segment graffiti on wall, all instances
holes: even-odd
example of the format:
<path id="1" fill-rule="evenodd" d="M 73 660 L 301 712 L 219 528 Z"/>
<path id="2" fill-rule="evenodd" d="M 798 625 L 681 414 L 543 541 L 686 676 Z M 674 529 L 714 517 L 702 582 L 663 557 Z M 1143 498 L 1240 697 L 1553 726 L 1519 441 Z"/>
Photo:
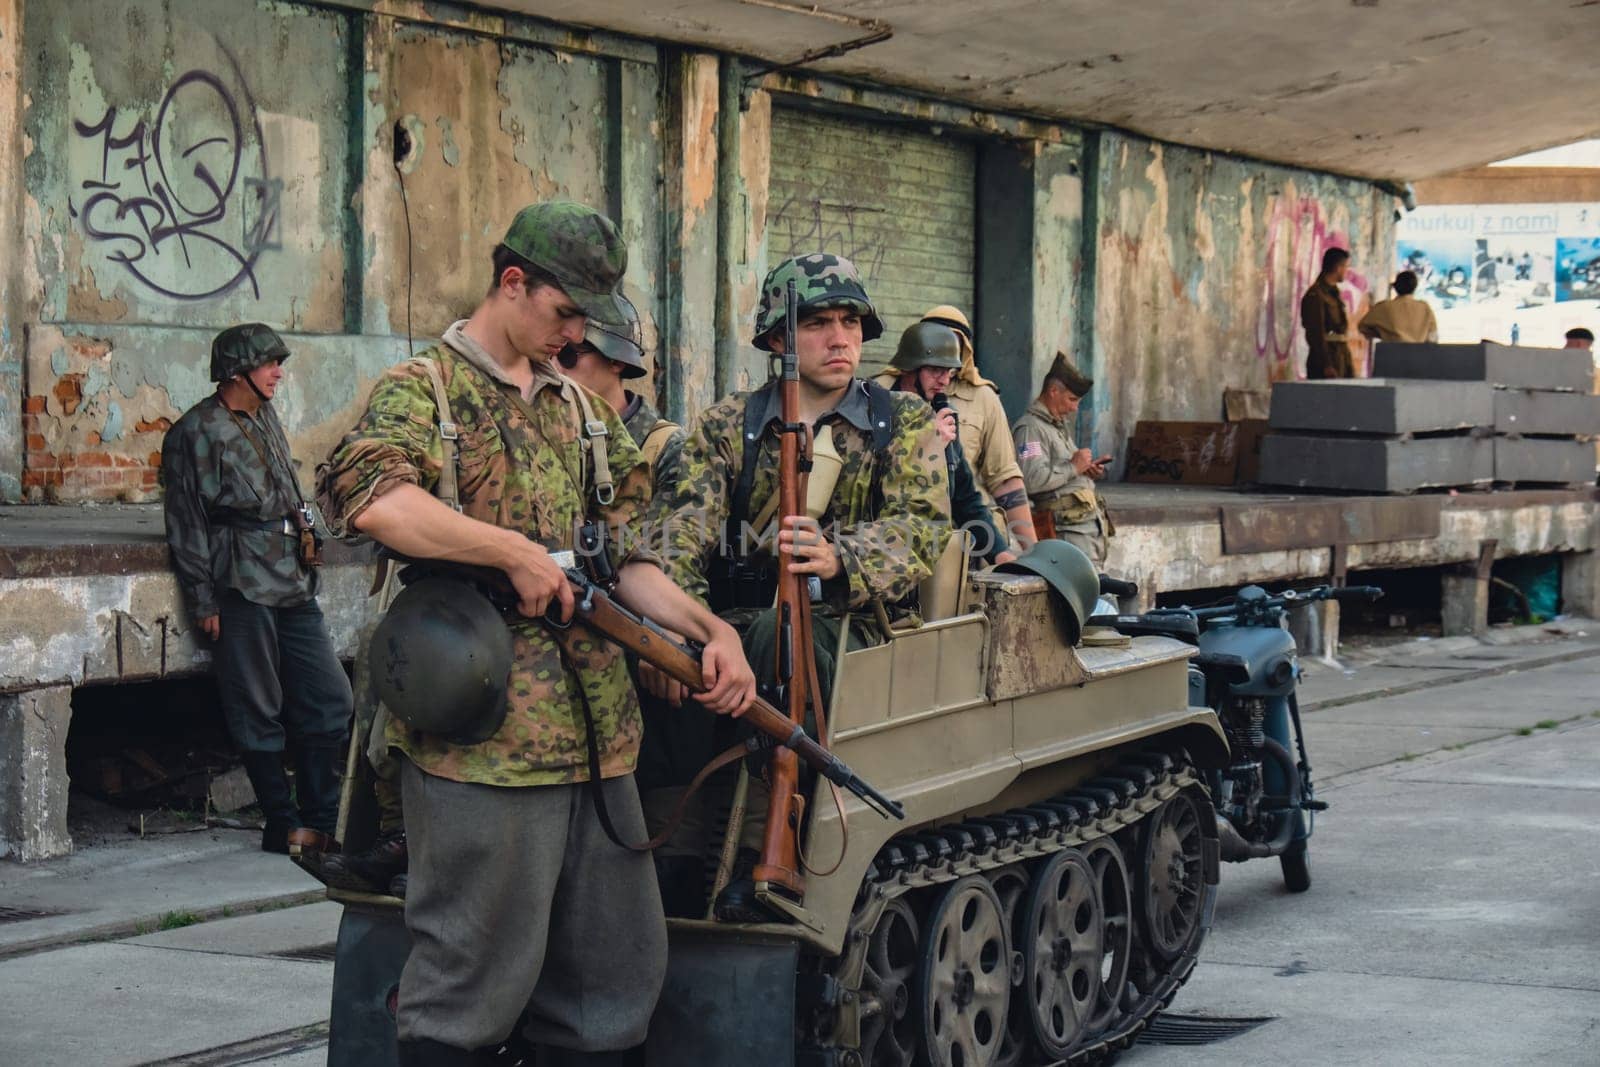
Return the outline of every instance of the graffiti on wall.
<path id="1" fill-rule="evenodd" d="M 851 260 L 868 282 L 879 277 L 888 247 L 874 236 L 878 228 L 864 218 L 858 232 L 857 216 L 884 213 L 884 209 L 844 203 L 829 202 L 795 193 L 786 198 L 769 219 L 768 227 L 774 250 L 786 255 L 817 251 L 828 252 Z"/>
<path id="2" fill-rule="evenodd" d="M 96 162 L 78 179 L 68 210 L 86 241 L 146 290 L 175 300 L 198 301 L 220 296 L 247 284 L 257 300 L 262 294 L 255 268 L 262 253 L 281 248 L 280 219 L 282 180 L 271 178 L 259 116 L 236 60 L 218 43 L 230 70 L 191 69 L 176 76 L 150 114 L 107 105 L 100 114 L 75 117 L 71 127 L 77 151 L 87 150 Z"/>
<path id="3" fill-rule="evenodd" d="M 1322 255 L 1330 248 L 1352 249 L 1348 234 L 1331 227 L 1319 200 L 1299 197 L 1274 196 L 1267 221 L 1262 280 L 1255 341 L 1257 356 L 1268 360 L 1271 380 L 1292 380 L 1299 375 L 1306 349 L 1300 330 L 1299 300 L 1320 274 Z M 1341 290 L 1352 328 L 1370 297 L 1370 282 L 1353 259 Z M 1365 365 L 1365 342 L 1355 339 L 1351 345 L 1358 367 Z"/>

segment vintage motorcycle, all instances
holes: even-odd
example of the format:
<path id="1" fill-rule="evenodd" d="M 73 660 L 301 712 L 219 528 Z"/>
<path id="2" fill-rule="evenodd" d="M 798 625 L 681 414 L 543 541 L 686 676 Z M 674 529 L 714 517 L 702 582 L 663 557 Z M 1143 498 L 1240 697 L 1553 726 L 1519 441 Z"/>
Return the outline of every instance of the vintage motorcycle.
<path id="1" fill-rule="evenodd" d="M 1254 585 L 1241 589 L 1223 605 L 1158 609 L 1142 615 L 1101 615 L 1091 619 L 1089 626 L 1107 626 L 1130 636 L 1159 634 L 1184 640 L 1199 648 L 1190 665 L 1190 704 L 1214 708 L 1230 741 L 1231 757 L 1226 767 L 1208 771 L 1209 787 L 1215 805 L 1222 860 L 1232 862 L 1278 856 L 1288 891 L 1304 892 L 1312 885 L 1308 847 L 1316 812 L 1326 810 L 1327 804 L 1316 799 L 1296 694 L 1301 673 L 1294 639 L 1282 625 L 1289 611 L 1321 601 L 1374 600 L 1383 595 L 1379 587 L 1322 587 L 1273 595 Z"/>

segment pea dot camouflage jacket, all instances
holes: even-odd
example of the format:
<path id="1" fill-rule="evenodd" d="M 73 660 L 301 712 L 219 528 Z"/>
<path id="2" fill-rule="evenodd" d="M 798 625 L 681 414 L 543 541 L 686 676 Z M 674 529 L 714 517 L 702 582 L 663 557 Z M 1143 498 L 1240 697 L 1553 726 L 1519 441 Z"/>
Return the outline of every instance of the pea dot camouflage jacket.
<path id="1" fill-rule="evenodd" d="M 950 503 L 943 444 L 936 432 L 930 407 L 915 394 L 892 393 L 895 429 L 879 479 L 880 502 L 872 499 L 873 460 L 864 382 L 857 381 L 840 404 L 817 424 L 830 423 L 842 465 L 829 506 L 820 521 L 825 534 L 837 541 L 843 568 L 841 577 L 824 584 L 827 607 L 835 611 L 858 610 L 877 598 L 891 605 L 906 598 L 931 571 L 950 534 Z M 750 522 L 762 514 L 776 494 L 779 457 L 778 408 L 774 392 L 731 395 L 705 411 L 683 445 L 675 485 L 658 495 L 651 507 L 651 528 L 660 536 L 668 571 L 678 585 L 705 603 L 708 597 L 708 568 L 719 548 L 744 454 L 743 427 L 747 401 L 768 399 L 769 413 L 757 443 L 759 454 L 750 503 Z M 755 564 L 772 563 L 769 540 L 749 555 Z M 726 536 L 737 539 L 741 531 L 729 529 Z"/>
<path id="2" fill-rule="evenodd" d="M 589 514 L 615 528 L 634 524 L 651 493 L 647 469 L 616 412 L 591 393 L 592 407 L 608 426 L 607 450 L 616 495 L 610 506 L 596 506 L 581 473 L 580 415 L 568 389 L 550 367 L 538 365 L 527 416 L 514 399 L 515 390 L 484 352 L 461 333 L 459 325 L 446 334 L 447 343 L 388 371 L 373 390 L 365 414 L 319 470 L 319 501 L 336 535 L 353 536 L 352 522 L 374 498 L 404 482 L 435 492 L 443 456 L 433 391 L 422 358 L 439 362 L 452 420 L 459 424 L 458 461 L 462 510 L 467 516 L 522 533 L 553 550 L 573 548 L 576 529 Z M 425 772 L 456 781 L 506 786 L 538 786 L 587 780 L 583 713 L 575 698 L 581 686 L 594 716 L 603 778 L 633 772 L 642 731 L 637 697 L 620 649 L 575 627 L 559 644 L 541 624 L 521 619 L 511 623 L 515 662 L 508 680 L 508 712 L 499 733 L 479 745 L 454 745 L 391 720 L 387 738 Z M 640 550 L 629 558 L 658 562 Z"/>

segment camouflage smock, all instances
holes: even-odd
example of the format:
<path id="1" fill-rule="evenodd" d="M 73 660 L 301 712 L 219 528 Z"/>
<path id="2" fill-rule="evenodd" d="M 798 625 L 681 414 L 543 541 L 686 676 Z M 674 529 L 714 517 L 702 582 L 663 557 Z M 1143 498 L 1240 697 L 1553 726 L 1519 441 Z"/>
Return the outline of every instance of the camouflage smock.
<path id="1" fill-rule="evenodd" d="M 816 424 L 830 423 L 842 466 L 827 510 L 820 521 L 826 534 L 837 529 L 842 575 L 823 584 L 826 606 L 834 611 L 855 610 L 878 598 L 890 605 L 913 593 L 935 564 L 950 534 L 950 503 L 943 444 L 936 431 L 930 406 L 913 394 L 893 393 L 895 432 L 887 448 L 888 462 L 879 479 L 881 506 L 875 507 L 872 499 L 872 454 L 865 383 L 857 380 L 837 407 Z M 746 403 L 755 393 L 727 397 L 705 411 L 683 445 L 676 484 L 653 501 L 650 519 L 667 557 L 667 573 L 685 590 L 703 602 L 709 598 L 707 571 L 718 549 L 744 456 L 743 427 Z M 777 492 L 779 458 L 778 393 L 767 393 L 768 406 L 749 506 L 749 521 L 754 522 Z M 759 566 L 773 563 L 768 543 L 750 555 Z"/>
<path id="2" fill-rule="evenodd" d="M 625 391 L 628 401 L 624 411 L 620 413 L 634 443 L 644 450 L 648 439 L 657 428 L 662 428 L 661 440 L 653 457 L 645 452 L 645 459 L 650 465 L 653 491 L 658 494 L 672 485 L 676 479 L 676 467 L 687 434 L 680 426 L 663 418 L 652 404 L 644 396 Z"/>
<path id="3" fill-rule="evenodd" d="M 446 334 L 447 344 L 422 353 L 440 364 L 453 421 L 459 424 L 458 460 L 461 509 L 467 516 L 523 533 L 552 550 L 570 549 L 587 508 L 612 527 L 636 522 L 649 497 L 648 475 L 639 453 L 615 412 L 596 397 L 591 400 L 597 417 L 608 424 L 607 450 L 616 493 L 612 505 L 599 508 L 579 485 L 580 441 L 576 411 L 550 365 L 536 365 L 530 408 L 538 418 L 532 425 L 513 399 L 516 387 L 505 380 L 488 356 L 457 327 Z M 386 737 L 425 772 L 455 781 L 503 786 L 534 786 L 587 781 L 585 729 L 581 706 L 573 699 L 581 680 L 595 721 L 602 778 L 632 773 L 642 732 L 638 700 L 621 650 L 575 627 L 563 641 L 567 656 L 547 629 L 530 619 L 511 622 L 515 662 L 508 680 L 508 714 L 497 735 L 478 745 L 455 745 L 391 719 Z M 336 535 L 356 536 L 351 522 L 378 496 L 404 482 L 435 492 L 443 458 L 435 402 L 424 364 L 414 359 L 389 370 L 374 388 L 364 415 L 319 471 L 319 500 Z"/>
<path id="4" fill-rule="evenodd" d="M 271 607 L 299 606 L 314 598 L 318 585 L 317 571 L 298 562 L 298 534 L 285 534 L 280 523 L 297 509 L 302 493 L 288 464 L 289 447 L 271 402 L 264 402 L 255 413 L 231 413 L 215 393 L 190 408 L 165 435 L 161 458 L 166 533 L 175 572 L 192 616 L 197 621 L 217 614 L 221 595 L 232 588 L 251 602 Z M 277 522 L 275 530 L 261 526 Z"/>

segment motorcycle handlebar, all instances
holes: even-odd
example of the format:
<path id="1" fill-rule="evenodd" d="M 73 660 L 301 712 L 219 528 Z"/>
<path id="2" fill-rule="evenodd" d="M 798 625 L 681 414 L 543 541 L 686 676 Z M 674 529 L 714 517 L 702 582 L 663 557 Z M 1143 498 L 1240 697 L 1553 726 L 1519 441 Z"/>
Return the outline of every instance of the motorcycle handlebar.
<path id="1" fill-rule="evenodd" d="M 1383 594 L 1382 588 L 1371 586 L 1354 586 L 1342 587 L 1320 586 L 1308 590 L 1287 592 L 1255 602 L 1252 606 L 1260 608 L 1292 608 L 1323 600 L 1350 601 L 1379 599 Z M 1169 609 L 1165 610 L 1189 614 L 1201 620 L 1218 618 L 1235 615 L 1240 611 L 1240 603 L 1236 597 L 1227 604 L 1213 607 Z"/>
<path id="2" fill-rule="evenodd" d="M 1113 578 L 1102 573 L 1099 577 L 1099 594 L 1122 597 L 1132 597 L 1137 595 L 1140 589 L 1136 582 L 1126 581 Z"/>

